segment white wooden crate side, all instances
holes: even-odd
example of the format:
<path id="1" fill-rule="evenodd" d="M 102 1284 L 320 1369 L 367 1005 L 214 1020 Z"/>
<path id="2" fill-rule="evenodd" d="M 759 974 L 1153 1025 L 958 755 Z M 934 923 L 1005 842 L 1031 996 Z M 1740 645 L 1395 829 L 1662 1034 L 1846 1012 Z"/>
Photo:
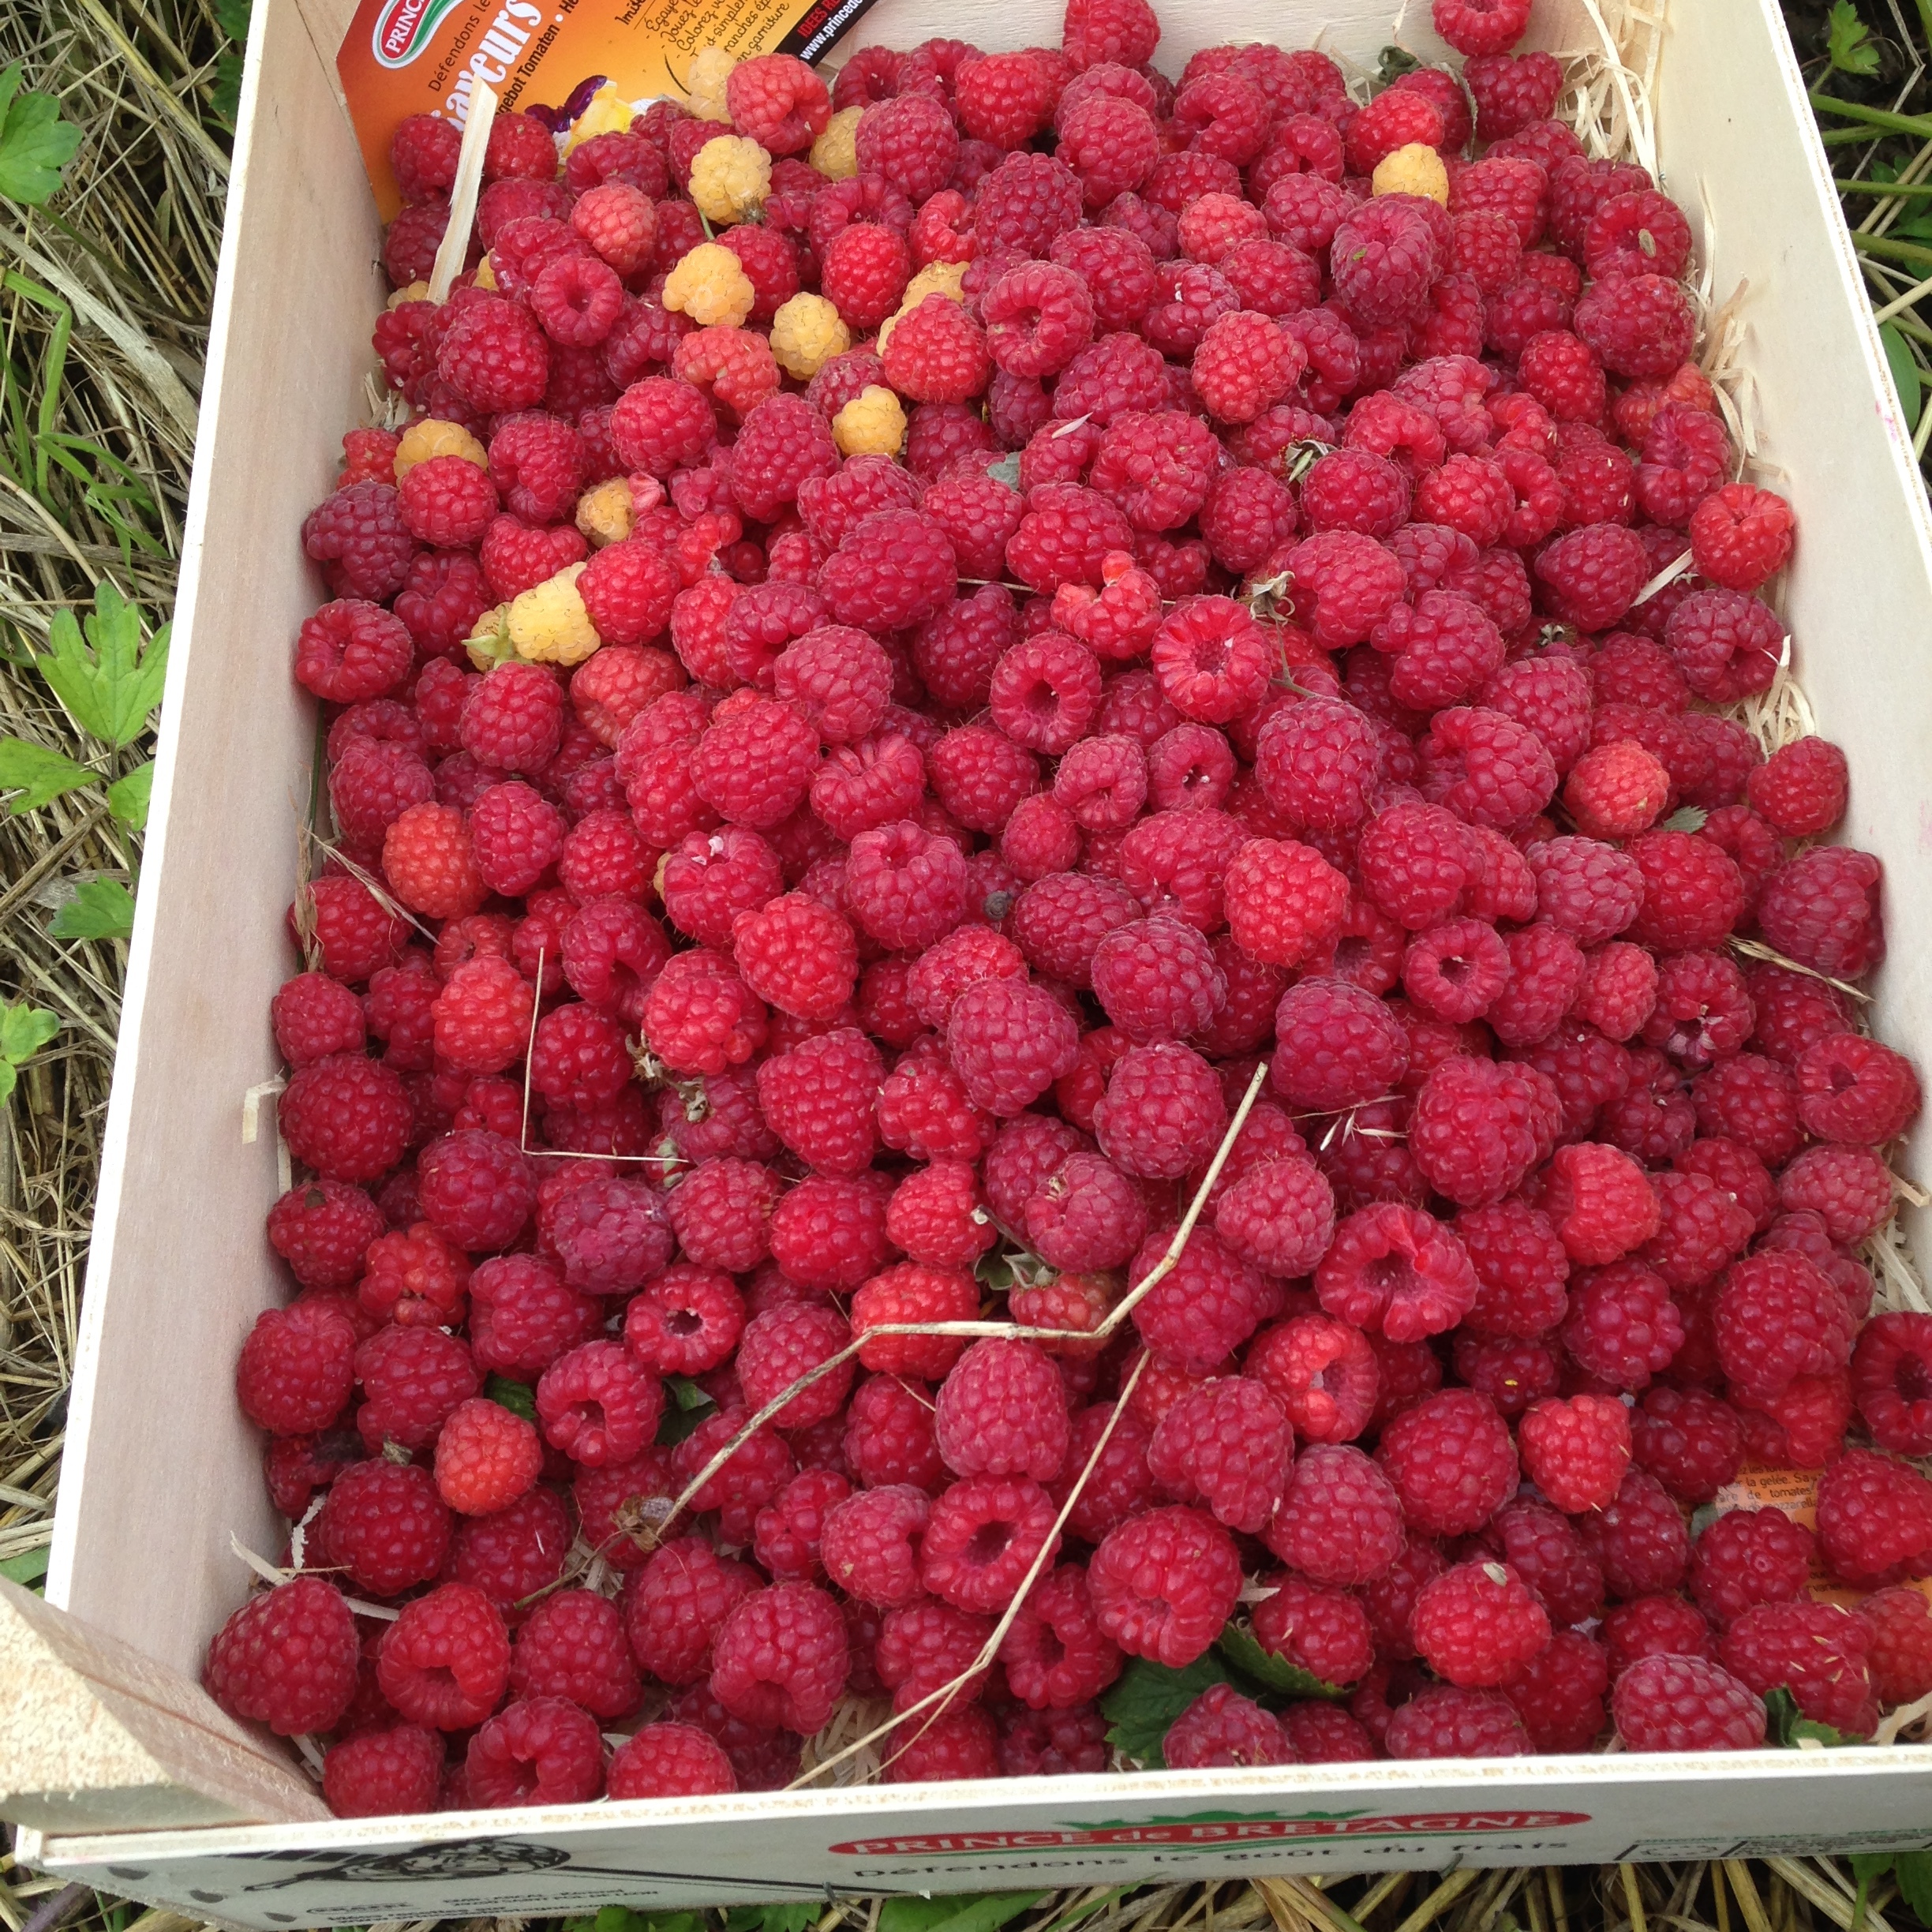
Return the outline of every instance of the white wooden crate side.
<path id="1" fill-rule="evenodd" d="M 1814 1844 L 1828 1810 L 1839 1818 L 1830 1842 L 1883 1849 L 1932 1842 L 1923 1780 L 1909 1747 L 1849 1755 L 1766 1754 L 1338 1766 L 1021 1780 L 450 1816 L 426 1841 L 376 1822 L 60 1841 L 54 1870 L 159 1903 L 263 1928 L 424 1916 L 548 1914 L 616 1901 L 661 1908 L 788 1896 L 1024 1889 L 1263 1874 L 1615 1861 L 1645 1847 L 1698 1847 L 1680 1855 L 1748 1855 L 1747 1848 Z"/>
<path id="2" fill-rule="evenodd" d="M 191 528 L 150 868 L 140 929 L 50 1595 L 187 1670 L 242 1584 L 225 1549 L 230 1530 L 271 1535 L 254 1437 L 227 1396 L 228 1361 L 248 1320 L 279 1293 L 256 1229 L 275 1187 L 271 1153 L 237 1144 L 240 1091 L 274 1066 L 260 1002 L 286 967 L 278 926 L 290 884 L 295 773 L 308 760 L 310 724 L 286 676 L 290 642 L 317 592 L 294 543 L 301 516 L 326 490 L 337 437 L 354 421 L 379 280 L 340 271 L 373 255 L 376 225 L 324 58 L 297 21 L 298 0 L 268 0 L 256 26 Z M 773 1879 L 868 1891 L 1020 1885 L 1016 1851 L 1078 1878 L 1088 1854 L 1129 1859 L 1116 1877 L 1241 1869 L 1252 1841 L 1273 1869 L 1429 1863 L 1523 1860 L 1599 1859 L 1685 1840 L 1691 1818 L 1705 1848 L 1932 1836 L 1922 1757 L 1897 1752 L 1337 1768 L 764 1796 L 699 1803 L 57 1840 L 41 1848 L 48 1867 L 172 1905 L 262 1926 L 554 1907 L 621 1896 L 680 1902 L 772 1894 Z M 1684 0 L 1665 61 L 1660 137 L 1670 185 L 1697 216 L 1699 183 L 1711 206 L 1720 297 L 1742 275 L 1769 291 L 1750 312 L 1769 457 L 1788 469 L 1802 530 L 1790 600 L 1823 726 L 1847 746 L 1854 768 L 1853 837 L 1893 866 L 1894 955 L 1881 1004 L 1889 1035 L 1907 1046 L 1932 1037 L 1904 977 L 1924 943 L 1917 826 L 1894 821 L 1892 800 L 1919 798 L 1923 717 L 1905 706 L 1932 593 L 1925 513 L 1882 392 L 1875 342 L 1795 74 L 1769 0 Z M 1182 9 L 1170 3 L 1162 64 L 1174 72 L 1193 47 L 1233 36 L 1309 41 L 1366 65 L 1389 36 L 1393 6 L 1248 1 Z M 1059 9 L 1047 0 L 882 0 L 861 36 L 904 45 L 942 31 L 997 47 L 1052 39 Z M 1081 1834 L 1071 1844 L 957 1852 L 834 1852 L 830 1847 L 981 1830 Z M 1156 1816 L 1185 1819 L 1196 1848 L 1095 1842 L 1094 1828 L 1136 1829 Z M 1359 1807 L 1362 1818 L 1462 1817 L 1467 1829 L 1428 1833 L 1290 1815 Z M 1574 46 L 1580 9 L 1566 0 L 1554 38 Z M 1197 1846 L 1219 1823 L 1241 1832 L 1241 1845 Z M 228 1000 L 205 992 L 215 947 Z M 332 0 L 305 0 L 312 21 L 331 17 Z M 274 462 L 253 459 L 251 445 L 273 436 Z M 344 1859 L 385 1861 L 350 1878 Z"/>
<path id="3" fill-rule="evenodd" d="M 231 1532 L 271 1556 L 283 1531 L 264 1492 L 260 1450 L 231 1397 L 234 1355 L 257 1312 L 284 1298 L 262 1225 L 277 1188 L 273 1106 L 253 1147 L 240 1141 L 243 1092 L 279 1070 L 265 1004 L 294 959 L 284 933 L 315 741 L 314 708 L 291 681 L 292 643 L 322 589 L 299 546 L 300 520 L 331 489 L 342 432 L 358 422 L 371 322 L 382 304 L 379 231 L 355 148 L 299 11 L 283 2 L 261 9 L 251 37 L 186 530 L 151 820 L 107 1129 L 47 1590 L 50 1600 L 197 1676 L 209 1634 L 238 1601 L 245 1579 L 228 1546 Z"/>

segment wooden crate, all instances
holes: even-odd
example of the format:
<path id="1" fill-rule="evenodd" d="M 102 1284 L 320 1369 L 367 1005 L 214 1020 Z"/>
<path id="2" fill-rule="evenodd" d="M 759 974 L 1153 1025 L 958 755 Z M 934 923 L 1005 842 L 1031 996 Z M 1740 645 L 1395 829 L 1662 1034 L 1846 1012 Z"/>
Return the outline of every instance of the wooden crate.
<path id="1" fill-rule="evenodd" d="M 370 324 L 382 298 L 377 223 L 332 77 L 345 0 L 264 0 L 252 32 L 160 750 L 47 1596 L 107 1639 L 175 1674 L 168 1722 L 69 1723 L 76 1761 L 40 1779 L 21 1855 L 45 1870 L 198 1914 L 260 1926 L 567 1909 L 612 1900 L 669 1905 L 822 1893 L 964 1889 L 1282 1870 L 1608 1859 L 1932 1842 L 1932 1759 L 1917 1749 L 1320 1767 L 829 1792 L 343 1823 L 302 1816 L 300 1788 L 225 1738 L 192 1689 L 206 1641 L 247 1585 L 230 1540 L 271 1553 L 282 1535 L 260 1484 L 258 1442 L 229 1395 L 231 1362 L 256 1313 L 283 1292 L 260 1226 L 278 1186 L 273 1136 L 243 1140 L 244 1095 L 278 1073 L 265 1005 L 292 959 L 283 927 L 316 743 L 313 710 L 289 678 L 290 640 L 320 592 L 294 539 L 301 516 L 329 489 L 339 433 L 362 417 Z M 1932 1043 L 1932 526 L 1795 63 L 1772 0 L 1677 0 L 1657 80 L 1657 137 L 1663 183 L 1690 212 L 1719 302 L 1741 290 L 1742 359 L 1754 378 L 1758 470 L 1794 501 L 1801 531 L 1786 607 L 1818 726 L 1850 752 L 1854 785 L 1844 837 L 1886 862 L 1892 959 L 1878 980 L 1878 1030 L 1922 1057 Z M 1367 66 L 1392 35 L 1394 0 L 1166 0 L 1163 66 L 1223 39 L 1311 42 Z M 940 32 L 998 48 L 1054 38 L 1052 0 L 880 0 L 855 38 L 904 45 Z M 68 1645 L 60 1696 L 140 1697 L 127 1656 Z M 1590 0 L 1538 0 L 1541 42 L 1567 52 L 1597 44 Z M 47 1739 L 0 1728 L 0 1787 L 24 1789 L 22 1751 L 44 1773 Z M 31 1627 L 0 1623 L 0 1669 L 48 1668 Z M 1403 43 L 1431 54 L 1424 0 L 1409 0 Z"/>

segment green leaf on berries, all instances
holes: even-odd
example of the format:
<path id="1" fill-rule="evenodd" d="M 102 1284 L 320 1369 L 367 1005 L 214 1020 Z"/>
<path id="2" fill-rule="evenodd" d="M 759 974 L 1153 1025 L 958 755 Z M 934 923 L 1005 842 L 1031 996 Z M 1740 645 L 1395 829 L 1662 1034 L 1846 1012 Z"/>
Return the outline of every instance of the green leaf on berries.
<path id="1" fill-rule="evenodd" d="M 715 1402 L 695 1380 L 673 1374 L 663 1379 L 671 1399 L 659 1423 L 656 1440 L 661 1446 L 672 1446 L 684 1440 L 718 1412 Z"/>
<path id="2" fill-rule="evenodd" d="M 1827 57 L 1830 67 L 1857 76 L 1870 76 L 1879 68 L 1880 51 L 1851 0 L 1835 0 L 1827 19 Z"/>
<path id="3" fill-rule="evenodd" d="M 489 1400 L 533 1423 L 537 1419 L 534 1392 L 529 1386 L 493 1372 L 485 1382 L 484 1393 Z"/>
<path id="4" fill-rule="evenodd" d="M 1419 58 L 1398 46 L 1391 44 L 1382 48 L 1378 58 L 1378 78 L 1382 85 L 1387 86 L 1405 74 L 1417 69 L 1423 65 Z"/>
<path id="5" fill-rule="evenodd" d="M 1020 488 L 1020 456 L 1019 451 L 1013 451 L 1000 460 L 987 466 L 987 474 L 1016 490 Z"/>
<path id="6" fill-rule="evenodd" d="M 154 761 L 148 761 L 130 771 L 109 787 L 107 796 L 110 812 L 118 821 L 137 831 L 144 828 L 148 815 L 155 769 Z"/>
<path id="7" fill-rule="evenodd" d="M 1790 1690 L 1780 1686 L 1765 1696 L 1770 1741 L 1780 1747 L 1801 1749 L 1807 1743 L 1830 1748 L 1856 1744 L 1866 1741 L 1844 1733 L 1828 1724 L 1807 1718 L 1800 1711 Z"/>
<path id="8" fill-rule="evenodd" d="M 1165 1769 L 1163 1743 L 1170 1726 L 1198 1697 L 1216 1683 L 1234 1682 L 1233 1674 L 1211 1650 L 1183 1669 L 1175 1670 L 1141 1659 L 1135 1659 L 1100 1702 L 1101 1711 L 1110 1720 L 1109 1743 L 1149 1769 Z"/>
<path id="9" fill-rule="evenodd" d="M 1268 1688 L 1297 1698 L 1342 1699 L 1349 1695 L 1349 1688 L 1326 1682 L 1266 1649 L 1245 1627 L 1230 1623 L 1225 1627 L 1216 1644 L 1224 1657 L 1241 1672 Z"/>
<path id="10" fill-rule="evenodd" d="M 110 584 L 103 582 L 95 587 L 95 613 L 84 620 L 85 636 L 70 612 L 57 612 L 50 628 L 50 650 L 36 658 L 36 665 L 74 723 L 91 736 L 119 748 L 141 733 L 149 714 L 161 699 L 167 669 L 170 627 L 163 625 L 143 650 L 140 607 L 123 599 Z"/>
<path id="11" fill-rule="evenodd" d="M 1708 814 L 1702 808 L 1687 806 L 1670 815 L 1664 822 L 1661 829 L 1680 833 L 1694 833 L 1701 830 L 1707 820 Z"/>
<path id="12" fill-rule="evenodd" d="M 132 933 L 135 908 L 134 898 L 126 886 L 118 880 L 98 878 L 81 882 L 73 897 L 60 907 L 48 929 L 54 938 L 75 940 L 127 939 Z"/>
<path id="13" fill-rule="evenodd" d="M 17 816 L 45 805 L 55 798 L 86 784 L 95 776 L 84 767 L 55 750 L 24 739 L 0 739 L 0 793 L 13 793 L 6 807 L 9 816 Z"/>
<path id="14" fill-rule="evenodd" d="M 1879 332 L 1893 384 L 1906 423 L 1915 426 L 1920 415 L 1923 395 L 1923 384 L 1919 366 L 1902 332 L 1891 322 L 1881 325 Z"/>
<path id="15" fill-rule="evenodd" d="M 62 170 L 81 143 L 82 129 L 59 119 L 59 102 L 51 95 L 18 91 L 22 77 L 21 64 L 15 62 L 0 72 L 0 197 L 34 206 L 47 202 L 62 185 Z"/>
<path id="16" fill-rule="evenodd" d="M 1923 1925 L 1932 1925 L 1932 1851 L 1916 1851 L 1898 1854 L 1894 1859 L 1894 1874 L 1902 1896 Z"/>

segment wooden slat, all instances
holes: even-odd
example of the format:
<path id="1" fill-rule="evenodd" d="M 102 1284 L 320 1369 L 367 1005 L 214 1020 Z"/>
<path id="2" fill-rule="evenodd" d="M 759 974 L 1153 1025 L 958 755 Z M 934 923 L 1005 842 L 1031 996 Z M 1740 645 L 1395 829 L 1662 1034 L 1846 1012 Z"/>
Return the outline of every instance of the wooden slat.
<path id="1" fill-rule="evenodd" d="M 18 1586 L 0 1578 L 0 1680 L 7 1688 L 0 1705 L 0 1815 L 42 1831 L 94 1833 L 239 1823 L 293 1822 L 328 1818 L 328 1811 L 309 1784 L 268 1744 L 227 1717 L 196 1683 L 51 1606 Z"/>

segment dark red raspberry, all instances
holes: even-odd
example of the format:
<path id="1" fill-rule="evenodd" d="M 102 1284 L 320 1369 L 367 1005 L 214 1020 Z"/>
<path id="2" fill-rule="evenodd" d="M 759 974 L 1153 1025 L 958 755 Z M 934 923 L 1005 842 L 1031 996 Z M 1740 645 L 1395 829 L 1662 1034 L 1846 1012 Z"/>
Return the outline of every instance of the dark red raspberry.
<path id="1" fill-rule="evenodd" d="M 1421 1690 L 1395 1711 L 1388 1723 L 1383 1743 L 1388 1755 L 1397 1759 L 1528 1755 L 1534 1747 L 1513 1705 L 1500 1692 L 1444 1686 Z"/>
<path id="2" fill-rule="evenodd" d="M 291 1736 L 331 1730 L 347 1709 L 356 1691 L 359 1647 L 353 1617 L 338 1589 L 325 1579 L 300 1576 L 252 1599 L 229 1618 L 211 1642 L 204 1671 L 204 1683 L 218 1703 L 235 1717 L 260 1723 L 280 1735 Z"/>
<path id="3" fill-rule="evenodd" d="M 1344 1586 L 1365 1582 L 1387 1567 L 1403 1547 L 1402 1505 L 1395 1490 L 1381 1470 L 1361 1451 L 1342 1443 L 1318 1443 L 1303 1449 L 1294 1464 L 1280 1507 L 1265 1531 L 1268 1547 L 1294 1569 L 1320 1583 Z"/>
<path id="4" fill-rule="evenodd" d="M 1754 1749 L 1765 1741 L 1766 1719 L 1763 1702 L 1750 1686 L 1716 1663 L 1695 1656 L 1652 1655 L 1635 1663 L 1617 1679 L 1612 1701 L 1617 1729 L 1627 1747 L 1639 1752 Z"/>
<path id="5" fill-rule="evenodd" d="M 1506 1425 L 1489 1400 L 1470 1390 L 1446 1390 L 1425 1398 L 1385 1425 L 1376 1457 L 1401 1500 L 1405 1515 L 1412 1526 L 1428 1533 L 1456 1535 L 1480 1527 L 1515 1492 L 1518 1478 L 1516 1455 Z"/>
<path id="6" fill-rule="evenodd" d="M 1788 1690 L 1804 1716 L 1854 1735 L 1869 1735 L 1878 1713 L 1866 1662 L 1870 1639 L 1868 1627 L 1851 1612 L 1833 1604 L 1794 1601 L 1765 1604 L 1747 1611 L 1733 1622 L 1718 1641 L 1718 1661 L 1760 1696 L 1780 1688 Z"/>
<path id="7" fill-rule="evenodd" d="M 1148 1511 L 1110 1532 L 1096 1549 L 1088 1573 L 1094 1610 L 1101 1630 L 1129 1653 L 1178 1669 L 1197 1659 L 1209 1649 L 1234 1608 L 1240 1583 L 1240 1559 L 1230 1535 L 1215 1519 L 1195 1509 L 1167 1507 Z"/>

